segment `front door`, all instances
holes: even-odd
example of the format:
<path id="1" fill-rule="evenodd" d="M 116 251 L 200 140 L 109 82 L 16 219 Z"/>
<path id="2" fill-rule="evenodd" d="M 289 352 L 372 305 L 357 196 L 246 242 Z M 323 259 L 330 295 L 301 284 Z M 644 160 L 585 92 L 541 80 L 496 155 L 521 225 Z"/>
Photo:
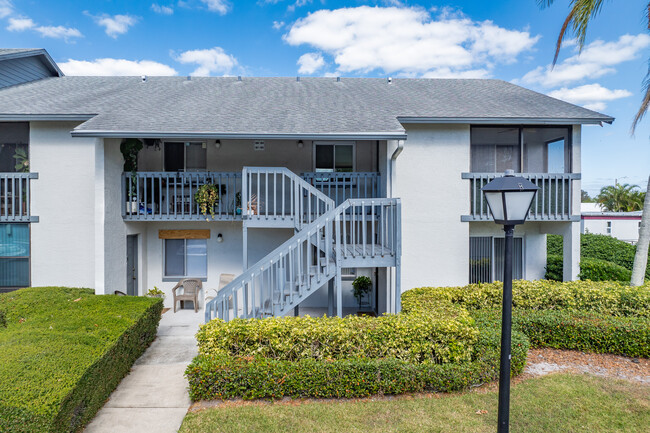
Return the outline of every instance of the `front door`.
<path id="1" fill-rule="evenodd" d="M 138 296 L 138 282 L 137 278 L 138 272 L 138 235 L 127 235 L 127 273 L 126 277 L 127 295 L 134 296 Z"/>

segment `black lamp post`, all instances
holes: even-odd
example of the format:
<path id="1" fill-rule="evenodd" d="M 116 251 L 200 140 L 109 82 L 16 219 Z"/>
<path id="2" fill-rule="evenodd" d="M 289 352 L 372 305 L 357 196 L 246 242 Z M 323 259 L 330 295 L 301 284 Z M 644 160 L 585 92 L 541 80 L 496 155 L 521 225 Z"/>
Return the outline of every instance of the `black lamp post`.
<path id="1" fill-rule="evenodd" d="M 498 433 L 508 433 L 509 429 L 510 371 L 511 353 L 512 289 L 512 258 L 514 226 L 525 222 L 535 195 L 539 188 L 528 180 L 522 177 L 515 177 L 512 170 L 506 170 L 505 176 L 497 178 L 485 185 L 482 189 L 495 222 L 504 226 L 505 238 L 503 288 L 501 345 L 498 414 Z"/>

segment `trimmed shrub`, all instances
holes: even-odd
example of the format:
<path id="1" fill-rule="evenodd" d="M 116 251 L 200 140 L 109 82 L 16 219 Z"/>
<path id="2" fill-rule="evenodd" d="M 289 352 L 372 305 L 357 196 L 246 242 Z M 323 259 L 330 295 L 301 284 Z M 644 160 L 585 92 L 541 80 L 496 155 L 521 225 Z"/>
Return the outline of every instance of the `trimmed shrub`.
<path id="1" fill-rule="evenodd" d="M 162 301 L 158 299 L 110 296 L 96 296 L 89 289 L 53 288 L 28 288 L 0 295 L 0 306 L 6 309 L 8 328 L 0 333 L 0 432 L 65 432 L 78 431 L 91 420 L 137 359 L 154 339 L 161 315 Z"/>
<path id="2" fill-rule="evenodd" d="M 470 359 L 472 347 L 476 341 L 478 333 L 468 312 L 454 307 L 454 315 L 445 317 L 448 309 L 438 309 L 428 313 L 386 315 L 375 318 L 351 316 L 345 318 L 329 317 L 277 317 L 260 320 L 252 319 L 234 319 L 227 323 L 221 320 L 214 320 L 202 326 L 197 335 L 200 354 L 211 356 L 227 355 L 244 357 L 261 356 L 270 359 L 292 361 L 308 359 L 323 360 L 336 360 L 352 358 L 391 358 L 416 363 L 428 361 L 438 363 L 456 362 Z"/>
<path id="3" fill-rule="evenodd" d="M 530 310 L 560 310 L 594 312 L 622 316 L 650 317 L 650 284 L 638 287 L 626 286 L 618 282 L 604 281 L 600 282 L 588 281 L 558 282 L 544 280 L 534 281 L 519 280 L 513 282 L 513 307 Z M 448 301 L 470 310 L 476 310 L 500 308 L 502 300 L 502 282 L 467 285 L 463 287 L 427 287 L 412 289 L 402 294 L 402 309 L 406 312 L 430 308 L 441 302 Z"/>
<path id="4" fill-rule="evenodd" d="M 278 399 L 285 397 L 337 398 L 344 397 L 349 398 L 428 391 L 450 392 L 464 389 L 470 386 L 495 380 L 499 374 L 499 333 L 487 329 L 480 334 L 472 353 L 472 361 L 444 364 L 427 362 L 415 364 L 393 358 L 321 360 L 308 358 L 292 361 L 265 358 L 260 356 L 250 357 L 234 357 L 223 355 L 210 356 L 200 355 L 187 367 L 186 374 L 190 384 L 190 396 L 193 401 L 204 399 L 226 399 L 240 397 L 247 399 L 267 398 Z M 524 367 L 529 344 L 525 336 L 515 330 L 512 342 L 512 376 L 520 374 Z"/>
<path id="5" fill-rule="evenodd" d="M 529 338 L 531 347 L 536 348 L 548 347 L 557 349 L 578 350 L 586 352 L 618 354 L 631 357 L 650 357 L 650 323 L 646 318 L 634 317 L 616 317 L 602 314 L 585 312 L 551 311 L 532 311 L 514 310 L 513 315 L 513 329 L 523 333 Z M 495 332 L 499 332 L 501 325 L 501 311 L 495 310 L 478 311 L 473 314 L 479 327 L 491 329 Z"/>
<path id="6" fill-rule="evenodd" d="M 589 258 L 583 258 L 580 262 L 580 272 L 578 276 L 581 280 L 604 281 L 611 280 L 625 282 L 630 282 L 631 278 L 631 271 L 614 263 L 604 260 Z"/>
<path id="7" fill-rule="evenodd" d="M 593 259 L 604 260 L 620 266 L 630 271 L 632 270 L 636 248 L 637 247 L 607 235 L 589 234 L 581 234 L 581 261 L 585 259 Z M 547 254 L 563 256 L 562 245 L 562 237 L 558 235 L 547 235 Z M 646 272 L 646 279 L 650 279 L 650 255 Z"/>
<path id="8" fill-rule="evenodd" d="M 3 311 L 5 310 L 0 310 L 0 327 L 2 328 L 6 328 L 7 326 L 6 317 L 6 313 Z"/>
<path id="9" fill-rule="evenodd" d="M 545 275 L 545 279 L 549 280 L 563 282 L 563 259 L 562 255 L 550 254 L 547 257 L 546 271 Z"/>

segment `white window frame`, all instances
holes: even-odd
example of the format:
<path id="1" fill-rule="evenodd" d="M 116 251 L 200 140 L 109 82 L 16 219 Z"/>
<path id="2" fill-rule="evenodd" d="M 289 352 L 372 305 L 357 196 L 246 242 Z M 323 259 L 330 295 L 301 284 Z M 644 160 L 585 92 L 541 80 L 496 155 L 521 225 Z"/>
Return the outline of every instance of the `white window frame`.
<path id="1" fill-rule="evenodd" d="M 606 234 L 611 236 L 612 234 L 612 221 L 610 220 L 611 221 L 606 221 Z"/>
<path id="2" fill-rule="evenodd" d="M 187 243 L 188 239 L 162 239 L 163 244 L 162 249 L 162 275 L 163 279 L 193 278 L 201 279 L 203 280 L 207 279 L 208 267 L 208 246 L 207 239 L 191 239 L 194 240 L 202 240 L 206 242 L 206 253 L 205 257 L 206 261 L 206 275 L 166 275 L 166 240 L 184 240 L 184 268 L 187 273 Z"/>
<path id="3" fill-rule="evenodd" d="M 314 141 L 313 143 L 312 156 L 313 154 L 312 161 L 313 171 L 317 173 L 316 160 L 316 147 L 320 145 L 334 145 L 334 155 L 333 161 L 335 165 L 336 159 L 335 155 L 337 146 L 352 146 L 352 172 L 356 172 L 356 141 Z M 334 166 L 332 169 L 332 173 L 336 173 Z"/>
<path id="4" fill-rule="evenodd" d="M 197 172 L 201 173 L 203 172 L 207 172 L 208 159 L 207 150 L 207 142 L 203 141 L 194 141 L 172 140 L 163 141 L 162 152 L 162 170 L 166 172 L 165 168 L 166 164 L 165 158 L 165 147 L 167 143 L 184 143 L 183 150 L 184 150 L 183 159 L 184 157 L 183 172 Z M 206 169 L 193 169 L 190 171 L 188 171 L 187 166 L 187 152 L 188 144 L 200 144 L 205 147 L 206 151 L 206 156 L 205 160 L 206 164 Z"/>

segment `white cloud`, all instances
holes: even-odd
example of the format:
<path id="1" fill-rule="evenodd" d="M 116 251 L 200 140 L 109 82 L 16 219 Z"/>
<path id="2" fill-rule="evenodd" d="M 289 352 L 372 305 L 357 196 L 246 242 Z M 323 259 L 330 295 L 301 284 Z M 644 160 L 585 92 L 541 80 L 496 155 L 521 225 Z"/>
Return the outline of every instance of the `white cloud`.
<path id="1" fill-rule="evenodd" d="M 298 74 L 312 74 L 324 66 L 325 62 L 322 55 L 319 53 L 308 53 L 301 55 L 297 62 L 299 66 Z"/>
<path id="2" fill-rule="evenodd" d="M 66 75 L 95 76 L 137 76 L 141 75 L 160 76 L 170 76 L 177 75 L 177 71 L 171 67 L 167 65 L 153 61 L 146 60 L 136 61 L 122 59 L 102 58 L 91 61 L 76 60 L 70 59 L 66 62 L 57 64 Z"/>
<path id="3" fill-rule="evenodd" d="M 514 61 L 519 54 L 533 47 L 539 38 L 526 31 L 511 30 L 500 27 L 489 21 L 477 22 L 465 17 L 445 11 L 434 19 L 429 11 L 419 8 L 376 7 L 363 6 L 359 7 L 316 11 L 295 22 L 284 36 L 285 42 L 295 46 L 306 44 L 332 56 L 340 72 L 367 72 L 378 69 L 388 73 L 423 74 L 432 71 L 442 71 L 457 75 L 477 70 L 493 68 L 495 63 L 508 63 Z"/>
<path id="4" fill-rule="evenodd" d="M 171 15 L 175 12 L 171 6 L 167 6 L 161 5 L 155 3 L 151 5 L 151 10 L 155 12 L 156 13 L 166 15 Z"/>
<path id="5" fill-rule="evenodd" d="M 274 21 L 272 26 L 275 30 L 279 30 L 284 27 L 285 23 L 284 21 Z"/>
<path id="6" fill-rule="evenodd" d="M 224 15 L 230 11 L 231 7 L 231 3 L 226 0 L 201 0 L 202 3 L 204 3 L 208 10 L 219 13 L 219 14 Z"/>
<path id="7" fill-rule="evenodd" d="M 75 28 L 71 28 L 62 26 L 40 26 L 35 28 L 36 31 L 42 35 L 40 36 L 61 39 L 68 41 L 69 39 L 83 37 L 80 31 Z"/>
<path id="8" fill-rule="evenodd" d="M 186 51 L 174 58 L 179 62 L 185 64 L 195 64 L 199 66 L 190 74 L 194 76 L 208 76 L 212 73 L 228 74 L 237 65 L 237 61 L 235 57 L 226 53 L 221 47 L 216 47 L 211 49 L 195 50 Z"/>
<path id="9" fill-rule="evenodd" d="M 632 93 L 624 89 L 616 89 L 612 90 L 604 87 L 596 83 L 594 84 L 589 84 L 573 88 L 568 88 L 564 87 L 560 89 L 555 90 L 548 93 L 549 96 L 567 101 L 573 103 L 582 105 L 586 108 L 594 110 L 601 111 L 606 108 L 606 102 L 631 96 Z"/>
<path id="10" fill-rule="evenodd" d="M 422 75 L 423 78 L 488 78 L 491 76 L 490 72 L 486 69 L 474 69 L 459 71 L 455 71 L 449 68 L 440 68 L 427 72 Z"/>
<path id="11" fill-rule="evenodd" d="M 31 29 L 36 25 L 32 19 L 28 18 L 9 18 L 9 25 L 6 29 L 9 31 L 21 32 L 26 30 Z"/>
<path id="12" fill-rule="evenodd" d="M 642 33 L 637 35 L 623 35 L 617 41 L 607 42 L 597 40 L 585 46 L 582 52 L 569 57 L 558 64 L 552 69 L 550 64 L 544 67 L 540 66 L 524 75 L 521 81 L 531 84 L 540 84 L 546 87 L 552 87 L 580 81 L 586 79 L 593 79 L 616 72 L 615 65 L 637 58 L 642 51 L 650 45 L 650 35 Z"/>
<path id="13" fill-rule="evenodd" d="M 129 28 L 136 24 L 138 18 L 130 15 L 120 15 L 120 14 L 112 16 L 105 14 L 98 16 L 94 16 L 87 14 L 92 17 L 99 26 L 104 27 L 106 34 L 112 38 L 116 38 L 120 35 L 128 32 Z"/>
<path id="14" fill-rule="evenodd" d="M 0 0 L 0 18 L 3 18 L 10 15 L 13 11 L 13 6 L 11 1 L 7 0 Z"/>

